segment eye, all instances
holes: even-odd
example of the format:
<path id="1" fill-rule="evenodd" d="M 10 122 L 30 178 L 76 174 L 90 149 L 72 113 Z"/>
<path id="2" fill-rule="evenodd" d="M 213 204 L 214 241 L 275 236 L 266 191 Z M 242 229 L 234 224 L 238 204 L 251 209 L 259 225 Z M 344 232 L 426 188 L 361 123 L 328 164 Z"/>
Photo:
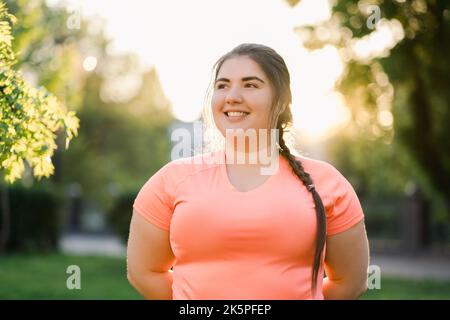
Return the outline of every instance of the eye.
<path id="1" fill-rule="evenodd" d="M 253 85 L 253 88 L 258 88 L 258 86 L 256 84 L 252 83 L 248 83 L 244 86 L 247 87 L 252 87 Z"/>
<path id="2" fill-rule="evenodd" d="M 216 87 L 216 89 L 223 89 L 225 86 L 225 84 L 218 84 Z"/>

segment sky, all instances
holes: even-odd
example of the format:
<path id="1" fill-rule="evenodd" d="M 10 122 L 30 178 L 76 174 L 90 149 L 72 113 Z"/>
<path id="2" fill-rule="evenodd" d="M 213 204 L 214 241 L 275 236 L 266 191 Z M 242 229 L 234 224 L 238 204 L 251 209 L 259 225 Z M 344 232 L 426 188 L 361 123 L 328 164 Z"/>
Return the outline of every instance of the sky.
<path id="1" fill-rule="evenodd" d="M 336 49 L 329 46 L 311 53 L 303 48 L 299 37 L 293 30 L 295 26 L 327 20 L 330 16 L 330 8 L 327 0 L 303 0 L 294 8 L 289 7 L 284 0 L 231 0 L 225 1 L 209 0 L 173 1 L 113 0 L 71 0 L 66 2 L 69 10 L 77 10 L 84 17 L 101 16 L 106 20 L 106 35 L 112 39 L 111 52 L 135 52 L 140 58 L 144 66 L 156 68 L 165 94 L 171 102 L 174 116 L 181 121 L 189 122 L 198 118 L 204 103 L 206 90 L 212 75 L 213 64 L 219 57 L 240 43 L 247 42 L 261 43 L 273 47 L 285 60 L 291 74 L 291 88 L 293 95 L 292 111 L 294 118 L 294 126 L 307 138 L 311 140 L 323 139 L 349 121 L 350 114 L 343 101 L 341 95 L 333 90 L 333 85 L 342 72 L 343 66 Z"/>

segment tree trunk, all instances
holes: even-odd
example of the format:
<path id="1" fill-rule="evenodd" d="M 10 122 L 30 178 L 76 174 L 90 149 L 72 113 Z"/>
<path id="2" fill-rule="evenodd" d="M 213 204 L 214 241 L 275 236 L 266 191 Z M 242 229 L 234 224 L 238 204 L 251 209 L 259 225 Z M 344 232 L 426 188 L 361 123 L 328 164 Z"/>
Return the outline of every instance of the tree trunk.
<path id="1" fill-rule="evenodd" d="M 411 94 L 410 105 L 413 124 L 406 132 L 403 141 L 406 146 L 414 156 L 420 168 L 425 174 L 437 192 L 446 198 L 450 197 L 450 187 L 449 172 L 444 164 L 444 160 L 441 151 L 441 144 L 433 137 L 433 133 L 435 124 L 432 119 L 432 111 L 431 104 L 426 93 L 427 89 L 425 84 L 420 74 L 416 74 L 414 78 L 415 86 Z"/>

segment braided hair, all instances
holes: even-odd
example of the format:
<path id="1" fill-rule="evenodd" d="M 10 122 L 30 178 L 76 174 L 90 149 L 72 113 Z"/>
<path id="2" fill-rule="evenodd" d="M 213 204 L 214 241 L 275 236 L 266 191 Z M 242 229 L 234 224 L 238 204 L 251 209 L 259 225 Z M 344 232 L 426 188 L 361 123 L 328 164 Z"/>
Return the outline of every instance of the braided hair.
<path id="1" fill-rule="evenodd" d="M 317 280 L 322 258 L 322 253 L 326 240 L 326 216 L 324 206 L 311 177 L 304 169 L 300 160 L 297 160 L 295 156 L 291 153 L 284 140 L 283 135 L 283 127 L 278 127 L 280 133 L 279 138 L 280 151 L 281 155 L 287 159 L 291 167 L 293 172 L 303 183 L 311 194 L 314 200 L 316 212 L 317 226 L 316 247 L 312 271 L 312 291 L 315 292 L 317 284 Z"/>
<path id="2" fill-rule="evenodd" d="M 278 135 L 279 152 L 288 162 L 293 172 L 303 183 L 312 196 L 315 204 L 317 226 L 315 251 L 311 275 L 311 289 L 314 295 L 315 295 L 321 262 L 326 239 L 326 212 L 322 202 L 321 198 L 316 189 L 312 177 L 305 170 L 301 161 L 294 156 L 286 144 L 284 137 L 287 127 L 292 126 L 293 120 L 292 114 L 290 108 L 292 97 L 290 87 L 290 77 L 288 69 L 283 58 L 273 49 L 262 44 L 244 43 L 239 45 L 221 57 L 214 65 L 215 71 L 215 80 L 222 65 L 226 60 L 236 56 L 247 56 L 256 62 L 264 72 L 270 81 L 274 93 L 270 113 L 269 124 L 269 128 L 277 127 L 279 136 Z"/>

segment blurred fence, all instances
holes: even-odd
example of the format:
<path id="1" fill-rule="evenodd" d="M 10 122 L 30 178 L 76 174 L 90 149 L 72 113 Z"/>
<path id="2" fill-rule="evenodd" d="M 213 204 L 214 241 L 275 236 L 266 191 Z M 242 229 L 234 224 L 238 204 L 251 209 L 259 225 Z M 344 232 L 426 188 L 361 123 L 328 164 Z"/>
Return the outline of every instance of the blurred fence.
<path id="1" fill-rule="evenodd" d="M 450 221 L 445 206 L 439 203 L 428 201 L 418 189 L 412 195 L 404 197 L 387 197 L 377 198 L 373 197 L 361 199 L 361 204 L 364 210 L 366 227 L 372 252 L 379 253 L 393 253 L 397 252 L 413 254 L 425 251 L 435 251 L 438 253 L 450 254 Z"/>

